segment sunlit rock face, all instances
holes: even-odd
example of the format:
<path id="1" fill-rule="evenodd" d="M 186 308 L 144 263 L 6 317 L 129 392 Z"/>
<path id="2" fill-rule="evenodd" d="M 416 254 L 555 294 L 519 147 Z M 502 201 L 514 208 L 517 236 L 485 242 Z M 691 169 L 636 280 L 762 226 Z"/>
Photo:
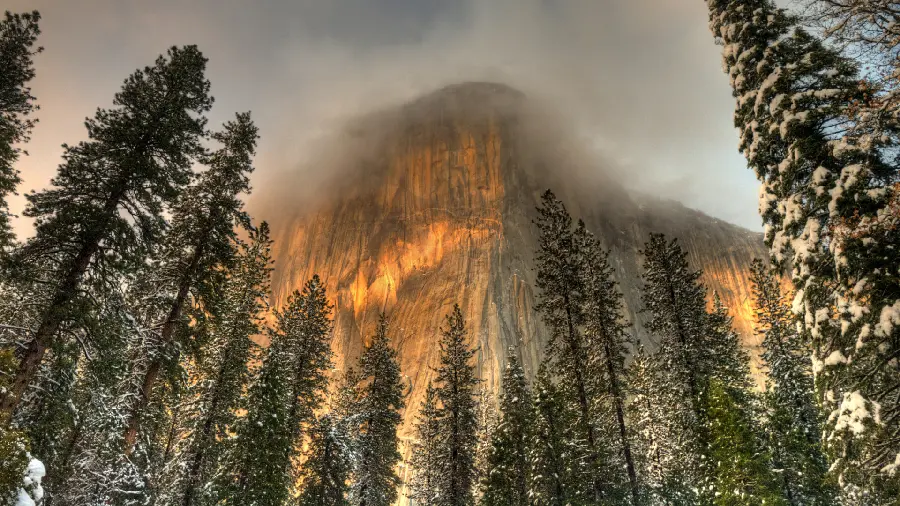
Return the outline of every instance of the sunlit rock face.
<path id="1" fill-rule="evenodd" d="M 516 351 L 530 376 L 536 372 L 548 337 L 534 309 L 536 294 L 534 261 L 537 230 L 532 223 L 541 193 L 549 187 L 564 201 L 574 217 L 581 217 L 609 250 L 636 335 L 652 343 L 643 326 L 640 298 L 642 256 L 639 252 L 651 231 L 677 238 L 689 252 L 692 266 L 704 270 L 703 283 L 719 293 L 735 317 L 735 324 L 751 352 L 759 342 L 751 333 L 750 288 L 747 276 L 751 259 L 765 255 L 761 236 L 672 202 L 628 194 L 594 162 L 573 154 L 578 150 L 534 109 L 524 95 L 508 87 L 486 83 L 468 83 L 445 88 L 406 105 L 361 121 L 354 134 L 371 138 L 370 149 L 321 202 L 276 231 L 276 270 L 274 280 L 274 304 L 280 305 L 315 272 L 326 282 L 335 310 L 333 347 L 338 371 L 354 364 L 383 310 L 390 316 L 394 341 L 410 390 L 402 435 L 408 437 L 422 397 L 438 363 L 440 326 L 455 302 L 462 306 L 481 377 L 497 391 L 508 347 Z"/>

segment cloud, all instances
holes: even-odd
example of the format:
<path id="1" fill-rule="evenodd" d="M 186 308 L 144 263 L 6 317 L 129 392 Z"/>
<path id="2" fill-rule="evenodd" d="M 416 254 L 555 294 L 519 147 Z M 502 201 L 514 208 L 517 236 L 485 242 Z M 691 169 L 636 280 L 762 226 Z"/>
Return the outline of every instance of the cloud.
<path id="1" fill-rule="evenodd" d="M 56 169 L 60 142 L 76 142 L 85 135 L 80 121 L 98 106 L 107 105 L 124 77 L 172 44 L 197 43 L 210 59 L 209 73 L 217 101 L 212 122 L 224 121 L 235 111 L 252 109 L 262 135 L 254 183 L 258 199 L 287 173 L 301 179 L 320 169 L 307 164 L 318 143 L 355 116 L 394 103 L 399 103 L 449 83 L 470 80 L 495 80 L 508 83 L 553 105 L 583 139 L 629 173 L 628 184 L 642 190 L 678 200 L 712 215 L 756 229 L 756 182 L 736 151 L 737 137 L 731 124 L 732 98 L 707 27 L 705 3 L 694 0 L 288 0 L 258 2 L 211 0 L 142 2 L 106 0 L 13 0 L 12 10 L 39 8 L 44 16 L 42 43 L 48 49 L 39 58 L 35 93 L 42 105 L 41 122 L 28 149 L 34 154 L 20 164 L 29 188 L 41 188 Z M 22 220 L 19 229 L 27 233 L 28 223 Z"/>

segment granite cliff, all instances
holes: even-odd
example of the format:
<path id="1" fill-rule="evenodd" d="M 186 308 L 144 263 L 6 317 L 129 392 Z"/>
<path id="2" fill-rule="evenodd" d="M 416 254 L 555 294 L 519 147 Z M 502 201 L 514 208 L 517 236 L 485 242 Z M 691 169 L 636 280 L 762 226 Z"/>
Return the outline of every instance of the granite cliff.
<path id="1" fill-rule="evenodd" d="M 354 128 L 354 135 L 366 137 L 369 148 L 314 206 L 286 221 L 276 232 L 274 303 L 279 305 L 314 272 L 324 278 L 335 307 L 334 349 L 338 371 L 355 362 L 382 311 L 387 311 L 410 391 L 402 435 L 408 438 L 411 424 L 438 359 L 439 328 L 454 303 L 462 305 L 481 375 L 488 386 L 497 390 L 508 346 L 516 349 L 529 375 L 536 372 L 547 337 L 533 308 L 536 294 L 533 261 L 536 236 L 532 221 L 541 192 L 550 187 L 565 202 L 573 216 L 582 218 L 610 251 L 635 334 L 652 343 L 643 326 L 640 299 L 641 247 L 651 231 L 679 238 L 693 266 L 704 270 L 703 282 L 723 297 L 748 348 L 754 354 L 759 341 L 752 335 L 747 274 L 751 259 L 765 254 L 761 235 L 713 218 L 675 203 L 627 192 L 611 178 L 573 154 L 576 150 L 552 124 L 546 124 L 524 94 L 501 84 L 466 83 L 445 88 L 399 107 L 364 118 Z"/>

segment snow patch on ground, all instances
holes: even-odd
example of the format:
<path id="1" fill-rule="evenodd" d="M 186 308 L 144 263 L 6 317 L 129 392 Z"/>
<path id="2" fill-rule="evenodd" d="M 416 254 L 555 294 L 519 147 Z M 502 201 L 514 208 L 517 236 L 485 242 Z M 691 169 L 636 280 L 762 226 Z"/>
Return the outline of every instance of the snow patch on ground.
<path id="1" fill-rule="evenodd" d="M 14 506 L 34 506 L 43 499 L 44 492 L 41 483 L 42 478 L 46 475 L 46 470 L 44 464 L 39 460 L 31 458 L 26 471 L 23 481 L 23 486 L 19 490 L 17 500 Z"/>

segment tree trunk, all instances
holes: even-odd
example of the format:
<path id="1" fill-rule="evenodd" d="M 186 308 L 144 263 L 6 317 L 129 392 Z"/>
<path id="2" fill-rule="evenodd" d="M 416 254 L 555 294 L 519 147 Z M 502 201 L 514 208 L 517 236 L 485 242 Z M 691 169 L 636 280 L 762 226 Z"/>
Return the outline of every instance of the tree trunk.
<path id="1" fill-rule="evenodd" d="M 65 318 L 65 310 L 75 297 L 84 275 L 87 271 L 92 259 L 99 249 L 105 228 L 118 206 L 125 192 L 124 183 L 105 203 L 101 219 L 87 237 L 55 292 L 38 328 L 23 354 L 12 385 L 6 392 L 0 394 L 0 414 L 12 415 L 25 391 L 34 378 L 47 350 Z"/>
<path id="2" fill-rule="evenodd" d="M 596 475 L 599 462 L 599 455 L 596 448 L 593 424 L 590 418 L 590 413 L 585 384 L 583 372 L 579 364 L 573 364 L 573 370 L 576 376 L 576 380 L 582 421 L 586 431 L 586 437 L 590 454 L 589 456 L 594 467 L 592 470 L 592 485 L 596 501 L 600 501 L 603 495 L 602 485 L 599 479 Z M 569 336 L 568 343 L 574 358 L 579 356 L 579 351 L 574 323 L 572 318 L 570 301 L 567 293 L 564 298 Z"/>
<path id="3" fill-rule="evenodd" d="M 189 467 L 188 478 L 182 503 L 183 506 L 191 506 L 193 503 L 195 490 L 205 455 L 204 451 L 211 434 L 213 425 L 213 414 L 218 406 L 219 395 L 216 393 L 211 401 L 208 413 L 199 436 L 199 443 L 193 456 Z"/>
<path id="4" fill-rule="evenodd" d="M 614 399 L 619 430 L 631 491 L 633 503 L 636 506 L 639 500 L 638 493 L 638 487 L 635 469 L 632 456 L 630 443 L 627 437 L 622 395 L 618 384 L 617 377 L 608 340 L 604 343 L 604 347 L 607 369 L 610 380 L 610 393 Z"/>
<path id="5" fill-rule="evenodd" d="M 200 241 L 193 252 L 191 260 L 180 281 L 178 292 L 170 307 L 168 315 L 162 326 L 160 334 L 159 350 L 152 360 L 144 376 L 136 404 L 132 407 L 124 436 L 125 444 L 125 454 L 129 455 L 132 451 L 137 438 L 142 416 L 150 402 L 153 387 L 160 374 L 162 363 L 162 352 L 172 341 L 183 306 L 190 290 L 194 283 L 194 272 L 204 251 L 204 242 Z"/>

